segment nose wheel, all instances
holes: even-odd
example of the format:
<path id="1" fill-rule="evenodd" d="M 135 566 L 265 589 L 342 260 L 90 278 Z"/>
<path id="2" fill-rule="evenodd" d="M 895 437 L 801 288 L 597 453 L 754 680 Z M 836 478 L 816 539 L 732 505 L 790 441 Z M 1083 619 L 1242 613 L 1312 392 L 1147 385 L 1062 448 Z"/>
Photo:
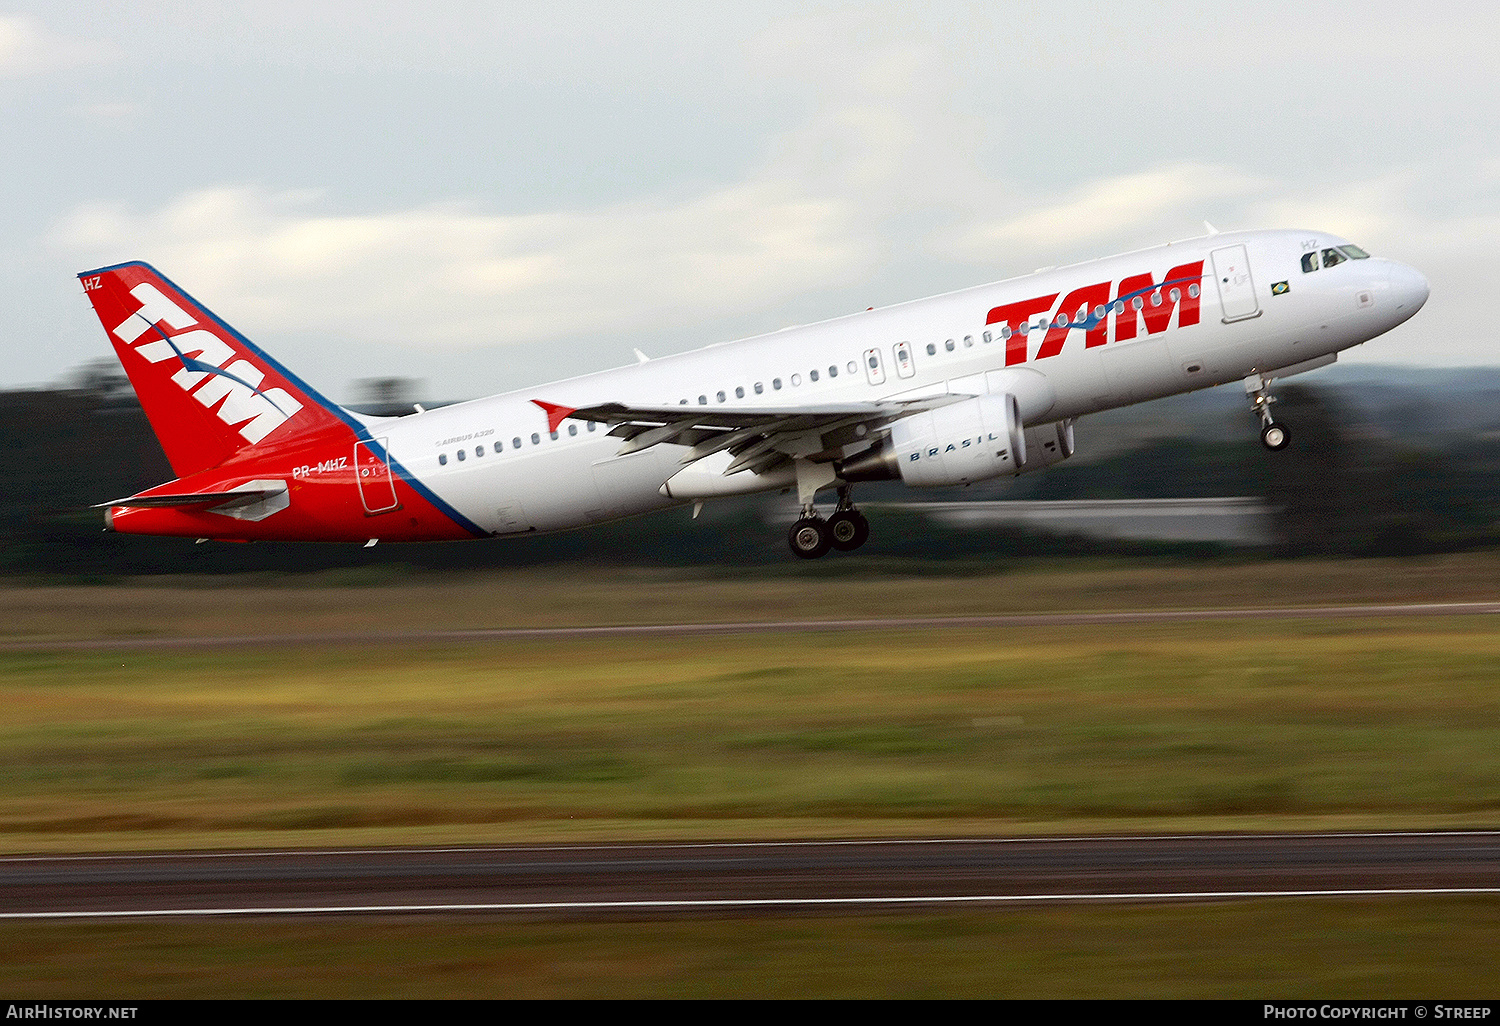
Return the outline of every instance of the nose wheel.
<path id="1" fill-rule="evenodd" d="M 1290 434 L 1285 425 L 1274 422 L 1264 424 L 1260 436 L 1261 442 L 1268 450 L 1279 451 L 1287 447 L 1290 441 Z"/>
<path id="2" fill-rule="evenodd" d="M 1244 383 L 1247 396 L 1251 402 L 1252 412 L 1258 416 L 1262 424 L 1260 439 L 1263 446 L 1270 451 L 1280 451 L 1288 446 L 1291 436 L 1288 428 L 1283 424 L 1274 421 L 1269 408 L 1276 400 L 1269 390 L 1269 381 L 1256 374 L 1246 378 Z"/>

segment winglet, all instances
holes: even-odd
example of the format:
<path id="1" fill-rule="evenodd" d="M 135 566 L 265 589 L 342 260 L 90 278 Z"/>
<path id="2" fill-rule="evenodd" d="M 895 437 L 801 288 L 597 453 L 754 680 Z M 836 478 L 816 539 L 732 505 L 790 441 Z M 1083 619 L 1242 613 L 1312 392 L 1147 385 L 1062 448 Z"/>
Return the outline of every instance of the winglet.
<path id="1" fill-rule="evenodd" d="M 572 408 L 533 399 L 531 402 L 541 408 L 547 415 L 549 431 L 557 431 L 562 421 L 575 412 L 576 408 Z"/>

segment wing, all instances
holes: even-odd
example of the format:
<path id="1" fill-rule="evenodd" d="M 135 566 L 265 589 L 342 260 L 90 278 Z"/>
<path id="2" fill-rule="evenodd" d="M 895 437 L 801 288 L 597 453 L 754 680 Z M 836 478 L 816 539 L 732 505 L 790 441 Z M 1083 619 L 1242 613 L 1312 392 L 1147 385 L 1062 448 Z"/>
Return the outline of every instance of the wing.
<path id="1" fill-rule="evenodd" d="M 574 409 L 536 400 L 532 401 L 547 412 L 551 431 L 566 418 L 612 425 L 611 435 L 626 439 L 618 455 L 627 455 L 662 443 L 688 447 L 680 462 L 686 465 L 728 449 L 733 457 L 724 474 L 743 472 L 763 473 L 789 459 L 801 458 L 823 463 L 844 457 L 849 446 L 865 447 L 882 437 L 889 424 L 906 416 L 967 399 L 967 395 L 945 394 L 915 400 L 774 407 L 692 406 L 642 406 L 608 403 Z"/>

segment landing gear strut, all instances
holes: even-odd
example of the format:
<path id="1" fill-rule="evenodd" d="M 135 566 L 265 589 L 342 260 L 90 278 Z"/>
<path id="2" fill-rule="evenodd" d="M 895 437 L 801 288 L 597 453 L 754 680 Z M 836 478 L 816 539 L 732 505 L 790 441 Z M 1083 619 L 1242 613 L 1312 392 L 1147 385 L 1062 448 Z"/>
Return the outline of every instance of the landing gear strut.
<path id="1" fill-rule="evenodd" d="M 811 503 L 804 504 L 801 517 L 792 526 L 788 535 L 789 546 L 796 556 L 806 559 L 820 558 L 832 548 L 850 552 L 865 543 L 871 533 L 868 519 L 852 504 L 849 486 L 840 486 L 838 504 L 832 515 L 826 520 L 819 516 Z"/>
<path id="2" fill-rule="evenodd" d="M 1250 399 L 1252 410 L 1261 420 L 1262 426 L 1260 437 L 1261 442 L 1268 450 L 1279 451 L 1287 447 L 1290 441 L 1290 432 L 1285 425 L 1274 421 L 1269 406 L 1277 400 L 1270 394 L 1268 381 L 1258 374 L 1253 374 L 1246 378 L 1244 384 L 1247 396 Z"/>

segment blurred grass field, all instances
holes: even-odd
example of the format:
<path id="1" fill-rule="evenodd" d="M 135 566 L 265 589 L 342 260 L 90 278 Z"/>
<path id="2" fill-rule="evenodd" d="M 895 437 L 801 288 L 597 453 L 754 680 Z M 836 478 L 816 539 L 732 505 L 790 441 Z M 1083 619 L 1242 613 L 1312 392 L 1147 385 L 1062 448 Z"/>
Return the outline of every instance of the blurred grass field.
<path id="1" fill-rule="evenodd" d="M 348 843 L 481 842 L 580 838 L 742 837 L 1047 831 L 1498 825 L 1500 817 L 1500 635 L 1493 617 L 1423 617 L 1370 620 L 1287 620 L 660 638 L 513 640 L 459 644 L 306 646 L 196 651 L 0 652 L 0 847 L 7 851 Z"/>
<path id="2" fill-rule="evenodd" d="M 701 570 L 630 569 L 577 566 L 466 573 L 417 572 L 392 565 L 301 575 L 131 578 L 112 584 L 0 584 L 0 642 L 105 637 L 174 637 L 447 630 L 486 628 L 906 616 L 936 616 L 1161 608 L 1186 609 L 1495 600 L 1500 594 L 1500 551 L 1478 551 L 1400 560 L 1222 560 L 1218 561 L 1024 560 L 959 575 L 942 565 L 834 560 L 706 574 Z"/>

